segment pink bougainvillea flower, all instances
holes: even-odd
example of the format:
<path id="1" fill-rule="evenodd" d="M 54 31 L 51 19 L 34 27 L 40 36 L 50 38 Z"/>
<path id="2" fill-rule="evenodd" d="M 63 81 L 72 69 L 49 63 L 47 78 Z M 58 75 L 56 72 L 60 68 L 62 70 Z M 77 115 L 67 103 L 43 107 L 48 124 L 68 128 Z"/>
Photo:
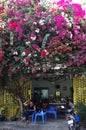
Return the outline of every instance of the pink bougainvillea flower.
<path id="1" fill-rule="evenodd" d="M 40 13 L 41 12 L 41 8 L 38 6 L 37 5 L 34 9 L 36 13 Z"/>
<path id="2" fill-rule="evenodd" d="M 36 73 L 36 70 L 34 69 L 32 69 L 31 73 L 34 74 Z"/>
<path id="3" fill-rule="evenodd" d="M 31 30 L 35 29 L 35 26 L 32 25 L 30 28 Z"/>
<path id="4" fill-rule="evenodd" d="M 79 32 L 78 28 L 74 28 L 74 32 L 76 36 Z"/>
<path id="5" fill-rule="evenodd" d="M 84 46 L 83 45 L 82 50 L 86 50 L 86 46 Z"/>
<path id="6" fill-rule="evenodd" d="M 0 53 L 0 61 L 1 61 L 4 55 L 3 53 Z"/>
<path id="7" fill-rule="evenodd" d="M 19 57 L 15 56 L 14 57 L 14 58 L 16 62 L 19 61 Z"/>
<path id="8" fill-rule="evenodd" d="M 71 0 L 60 0 L 60 1 L 56 3 L 55 1 L 55 5 L 56 4 L 64 9 L 66 9 L 70 6 L 68 5 L 73 1 Z"/>
<path id="9" fill-rule="evenodd" d="M 25 63 L 29 63 L 30 61 L 31 60 L 27 57 L 24 59 Z"/>
<path id="10" fill-rule="evenodd" d="M 0 14 L 4 13 L 4 9 L 6 9 L 2 6 L 1 8 L 0 6 Z"/>
<path id="11" fill-rule="evenodd" d="M 47 28 L 46 27 L 44 24 L 42 27 L 43 30 Z"/>
<path id="12" fill-rule="evenodd" d="M 67 52 L 67 46 L 64 45 L 62 49 L 64 53 L 66 50 Z"/>
<path id="13" fill-rule="evenodd" d="M 25 52 L 25 56 L 28 56 L 29 53 L 27 49 L 23 52 Z"/>
<path id="14" fill-rule="evenodd" d="M 74 56 L 74 59 L 79 59 L 79 56 Z"/>
<path id="15" fill-rule="evenodd" d="M 79 54 L 82 55 L 83 53 L 83 51 L 79 51 Z"/>
<path id="16" fill-rule="evenodd" d="M 77 64 L 78 68 L 81 64 L 79 61 Z"/>
<path id="17" fill-rule="evenodd" d="M 46 56 L 47 52 L 46 50 L 42 50 L 41 52 L 41 56 L 44 57 Z"/>
<path id="18" fill-rule="evenodd" d="M 51 6 L 49 10 L 39 4 L 37 4 L 38 0 L 8 0 L 10 1 L 8 5 L 9 8 L 6 9 L 5 17 L 2 17 L 1 21 L 0 22 L 0 28 L 1 26 L 1 22 L 5 24 L 4 25 L 3 32 L 1 29 L 1 39 L 0 58 L 1 66 L 5 66 L 3 61 L 7 62 L 7 69 L 10 68 L 10 73 L 17 72 L 17 67 L 19 67 L 19 70 L 22 71 L 22 64 L 24 64 L 23 69 L 23 70 L 36 75 L 36 71 L 39 71 L 39 68 L 45 72 L 55 65 L 56 64 L 61 63 L 62 65 L 61 72 L 58 74 L 63 73 L 63 69 L 66 69 L 70 74 L 70 68 L 72 69 L 75 74 L 76 68 L 81 68 L 76 66 L 79 66 L 84 67 L 86 62 L 86 55 L 85 57 L 86 51 L 86 45 L 85 47 L 86 39 L 86 22 L 84 18 L 84 12 L 80 5 L 74 4 L 73 5 L 71 0 L 60 0 L 59 2 L 55 2 L 56 5 L 52 7 Z M 39 63 L 37 67 L 34 66 L 35 63 Z M 10 34 L 11 31 L 13 35 L 13 37 L 12 38 Z M 63 67 L 65 62 L 66 67 L 67 68 Z M 14 55 L 14 51 L 18 53 Z M 52 62 L 50 65 L 48 61 Z M 12 42 L 14 44 L 9 44 Z M 75 67 L 75 72 L 74 69 L 74 65 Z M 45 59 L 46 61 L 44 64 Z M 44 68 L 43 63 L 45 66 Z M 13 49 L 13 51 L 10 50 Z M 80 69 L 83 70 L 83 68 Z M 5 57 L 2 56 L 4 55 Z"/>
<path id="19" fill-rule="evenodd" d="M 84 18 L 85 14 L 85 10 L 83 10 L 80 4 L 76 4 L 74 3 L 71 5 L 74 11 L 74 14 L 75 18 L 76 18 L 81 19 L 79 18 Z"/>
<path id="20" fill-rule="evenodd" d="M 0 31 L 3 31 L 3 29 L 4 28 L 0 27 Z"/>
<path id="21" fill-rule="evenodd" d="M 18 12 L 15 12 L 16 17 L 18 17 L 18 18 L 22 16 L 21 12 L 17 11 Z"/>
<path id="22" fill-rule="evenodd" d="M 10 21 L 9 26 L 10 29 L 14 29 L 19 26 L 19 22 L 15 21 L 14 22 Z"/>
<path id="23" fill-rule="evenodd" d="M 72 66 L 73 62 L 71 60 L 68 64 L 68 66 Z"/>
<path id="24" fill-rule="evenodd" d="M 2 47 L 0 47 L 0 51 L 2 51 Z"/>
<path id="25" fill-rule="evenodd" d="M 24 32 L 23 31 L 20 25 L 19 25 L 17 26 L 16 27 L 15 32 L 20 33 Z"/>
<path id="26" fill-rule="evenodd" d="M 61 29 L 65 24 L 66 26 L 66 21 L 64 17 L 61 15 L 56 15 L 53 19 L 53 20 L 56 24 L 57 29 Z"/>
<path id="27" fill-rule="evenodd" d="M 13 9 L 9 9 L 7 13 L 9 15 L 14 15 L 14 13 Z"/>
<path id="28" fill-rule="evenodd" d="M 3 60 L 2 65 L 6 65 L 7 63 L 8 62 L 4 61 Z"/>
<path id="29" fill-rule="evenodd" d="M 33 41 L 36 40 L 36 35 L 32 34 L 31 33 L 31 38 Z"/>
<path id="30" fill-rule="evenodd" d="M 36 44 L 32 44 L 32 47 L 36 49 L 38 49 L 40 47 Z"/>
<path id="31" fill-rule="evenodd" d="M 81 58 L 81 62 L 83 65 L 86 61 L 84 58 L 82 60 Z"/>
<path id="32" fill-rule="evenodd" d="M 25 63 L 25 66 L 28 67 L 29 65 L 29 63 Z"/>

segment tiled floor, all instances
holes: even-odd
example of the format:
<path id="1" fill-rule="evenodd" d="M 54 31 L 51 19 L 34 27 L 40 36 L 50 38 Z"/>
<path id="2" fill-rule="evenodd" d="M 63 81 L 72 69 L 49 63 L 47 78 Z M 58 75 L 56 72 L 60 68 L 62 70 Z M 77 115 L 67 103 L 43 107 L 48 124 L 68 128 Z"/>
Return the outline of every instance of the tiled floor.
<path id="1" fill-rule="evenodd" d="M 25 123 L 27 122 L 15 121 L 10 122 L 12 121 L 0 122 L 0 130 L 68 130 L 67 123 L 68 122 L 64 119 L 56 119 L 58 120 L 50 119 L 52 120 L 48 120 L 44 123 L 46 124 L 42 124 L 42 122 L 41 121 L 37 121 L 36 124 L 32 122 L 31 122 L 28 124 Z M 86 130 L 86 128 L 81 128 L 81 130 Z"/>

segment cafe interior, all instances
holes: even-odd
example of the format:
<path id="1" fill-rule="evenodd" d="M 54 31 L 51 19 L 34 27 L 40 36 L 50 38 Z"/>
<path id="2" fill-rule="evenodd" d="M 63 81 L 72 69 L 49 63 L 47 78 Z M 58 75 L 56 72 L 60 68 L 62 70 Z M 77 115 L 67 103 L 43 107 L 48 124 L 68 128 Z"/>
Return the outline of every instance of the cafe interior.
<path id="1" fill-rule="evenodd" d="M 72 100 L 73 102 L 73 82 L 72 80 L 67 78 L 68 79 L 57 79 L 59 80 L 53 79 L 55 80 L 49 79 L 50 80 L 46 79 L 48 80 L 44 79 L 36 79 L 32 81 L 32 97 L 34 101 L 40 104 L 41 102 L 42 104 L 42 108 L 45 109 L 49 106 L 54 106 L 56 108 L 58 112 L 58 116 L 60 117 L 64 117 L 65 116 L 66 106 L 66 105 L 68 98 Z"/>

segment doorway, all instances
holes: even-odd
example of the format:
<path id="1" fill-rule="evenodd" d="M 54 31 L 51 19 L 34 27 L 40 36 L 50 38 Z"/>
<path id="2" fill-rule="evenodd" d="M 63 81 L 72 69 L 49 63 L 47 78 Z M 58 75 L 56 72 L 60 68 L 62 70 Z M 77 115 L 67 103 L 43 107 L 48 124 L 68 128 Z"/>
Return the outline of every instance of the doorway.
<path id="1" fill-rule="evenodd" d="M 37 96 L 41 99 L 47 98 L 48 100 L 49 96 L 49 92 L 48 88 L 40 88 L 36 87 L 35 89 L 34 87 L 34 94 L 39 95 Z"/>

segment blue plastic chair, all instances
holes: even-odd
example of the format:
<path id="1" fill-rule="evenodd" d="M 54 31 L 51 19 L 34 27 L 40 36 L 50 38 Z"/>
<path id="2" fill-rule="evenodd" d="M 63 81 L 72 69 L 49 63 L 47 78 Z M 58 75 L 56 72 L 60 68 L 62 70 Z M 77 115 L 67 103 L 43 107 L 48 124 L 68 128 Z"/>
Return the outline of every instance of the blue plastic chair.
<path id="1" fill-rule="evenodd" d="M 35 114 L 35 112 L 34 112 L 30 115 L 29 116 L 32 120 L 32 122 L 34 122 Z"/>
<path id="2" fill-rule="evenodd" d="M 52 106 L 48 106 L 50 107 L 46 110 L 46 114 L 49 115 L 54 115 L 55 119 L 57 119 L 57 111 L 56 107 Z"/>
<path id="3" fill-rule="evenodd" d="M 34 122 L 35 124 L 38 118 L 39 119 L 40 116 L 42 120 L 43 125 L 45 122 L 46 116 L 46 112 L 42 112 L 44 111 L 35 113 L 35 117 Z"/>

